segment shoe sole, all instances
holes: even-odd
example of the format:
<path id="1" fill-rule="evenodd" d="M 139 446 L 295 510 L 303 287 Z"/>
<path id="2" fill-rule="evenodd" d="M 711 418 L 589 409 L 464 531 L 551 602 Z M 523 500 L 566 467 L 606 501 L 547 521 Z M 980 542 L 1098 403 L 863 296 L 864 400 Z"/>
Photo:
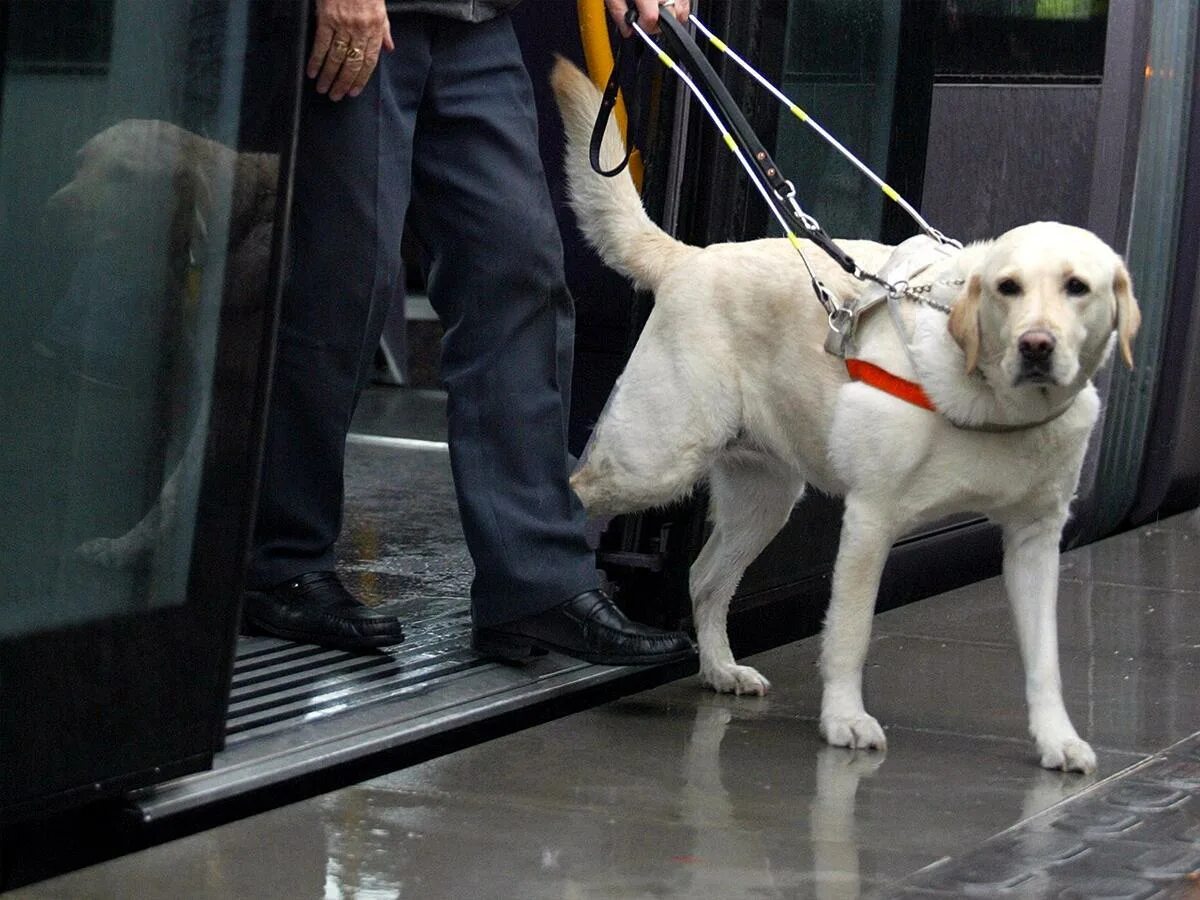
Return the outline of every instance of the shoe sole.
<path id="1" fill-rule="evenodd" d="M 406 635 L 367 637 L 347 641 L 320 639 L 315 635 L 267 624 L 248 616 L 243 616 L 243 631 L 250 630 L 254 633 L 278 638 L 298 643 L 314 645 L 331 649 L 352 651 L 356 650 L 377 649 L 401 644 L 405 641 Z"/>
<path id="2" fill-rule="evenodd" d="M 636 656 L 617 656 L 573 650 L 531 637 L 494 632 L 481 633 L 477 631 L 472 634 L 472 647 L 479 655 L 514 662 L 522 662 L 532 657 L 539 657 L 552 652 L 597 665 L 628 666 L 644 666 L 666 664 L 686 660 L 696 655 L 694 650 L 676 651 L 672 653 Z"/>

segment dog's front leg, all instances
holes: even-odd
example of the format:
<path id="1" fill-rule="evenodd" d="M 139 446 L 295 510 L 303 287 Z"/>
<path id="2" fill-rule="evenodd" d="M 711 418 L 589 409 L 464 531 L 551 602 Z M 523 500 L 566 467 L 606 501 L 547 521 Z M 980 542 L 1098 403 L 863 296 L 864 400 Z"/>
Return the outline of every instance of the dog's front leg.
<path id="1" fill-rule="evenodd" d="M 154 504 L 138 523 L 125 533 L 115 538 L 100 537 L 88 540 L 77 546 L 74 552 L 77 556 L 93 564 L 113 569 L 125 569 L 148 565 L 153 554 L 159 546 L 164 534 L 176 524 L 178 499 L 185 468 L 190 466 L 193 470 L 201 462 L 207 431 L 197 422 L 193 428 L 183 455 L 164 484 Z"/>
<path id="2" fill-rule="evenodd" d="M 1053 517 L 1021 525 L 1007 525 L 1004 530 L 1003 577 L 1013 615 L 1025 671 L 1025 684 L 1030 730 L 1041 756 L 1041 765 L 1047 768 L 1089 773 L 1096 769 L 1096 757 L 1090 746 L 1080 738 L 1070 720 L 1063 701 L 1057 639 L 1057 601 L 1059 570 L 1059 546 L 1063 517 Z"/>
<path id="3" fill-rule="evenodd" d="M 823 631 L 820 665 L 823 681 L 820 727 L 822 734 L 831 745 L 862 749 L 886 749 L 886 740 L 879 722 L 865 712 L 862 694 L 862 672 L 869 643 L 873 612 L 883 567 L 896 534 L 895 524 L 889 521 L 888 513 L 850 494 L 847 498 L 841 538 L 833 575 L 832 596 Z"/>

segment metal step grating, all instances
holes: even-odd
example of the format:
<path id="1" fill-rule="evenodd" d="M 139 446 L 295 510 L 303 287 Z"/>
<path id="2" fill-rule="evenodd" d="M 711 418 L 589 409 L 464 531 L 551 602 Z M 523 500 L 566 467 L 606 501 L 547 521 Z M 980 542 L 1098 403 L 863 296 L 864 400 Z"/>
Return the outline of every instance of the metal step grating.
<path id="1" fill-rule="evenodd" d="M 367 603 L 394 603 L 404 617 L 406 640 L 396 647 L 369 654 L 348 653 L 264 637 L 238 639 L 223 750 L 215 755 L 212 769 L 151 787 L 130 796 L 135 812 L 145 821 L 160 820 L 286 785 L 295 786 L 334 768 L 350 773 L 371 757 L 401 766 L 425 741 L 440 744 L 451 734 L 477 735 L 481 725 L 541 708 L 562 709 L 561 698 L 602 685 L 606 691 L 621 691 L 682 674 L 680 667 L 668 667 L 659 674 L 592 665 L 552 654 L 515 666 L 480 660 L 470 648 L 470 591 L 472 567 L 462 537 L 447 453 L 400 446 L 376 438 L 396 434 L 384 425 L 421 419 L 427 426 L 422 439 L 444 438 L 443 396 L 395 391 L 370 394 L 355 418 L 360 427 L 369 419 L 379 426 L 347 446 L 346 517 L 338 548 L 339 570 L 350 591 Z"/>
<path id="2" fill-rule="evenodd" d="M 351 653 L 265 637 L 245 638 L 240 640 L 234 670 L 226 726 L 227 746 L 370 704 L 416 693 L 435 680 L 490 665 L 469 650 L 470 619 L 467 609 L 446 612 L 407 624 L 408 640 L 394 648 L 371 654 Z"/>
<path id="3" fill-rule="evenodd" d="M 294 783 L 325 770 L 412 746 L 426 739 L 483 723 L 492 718 L 541 706 L 580 690 L 611 683 L 646 686 L 646 671 L 590 665 L 552 654 L 516 667 L 479 659 L 470 648 L 470 616 L 463 598 L 427 599 L 423 614 L 406 619 L 406 642 L 375 654 L 356 654 L 264 637 L 244 637 L 239 640 L 227 720 L 225 749 L 215 756 L 212 769 L 135 792 L 130 798 L 134 811 L 144 822 L 157 821 L 286 783 Z"/>

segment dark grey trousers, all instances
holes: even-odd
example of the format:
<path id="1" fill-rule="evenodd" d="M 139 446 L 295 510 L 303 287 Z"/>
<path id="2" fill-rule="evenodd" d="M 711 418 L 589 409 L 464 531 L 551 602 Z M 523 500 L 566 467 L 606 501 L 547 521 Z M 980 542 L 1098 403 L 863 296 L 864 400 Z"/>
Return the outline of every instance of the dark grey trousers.
<path id="1" fill-rule="evenodd" d="M 249 581 L 254 588 L 273 585 L 300 573 L 334 568 L 333 547 L 342 523 L 344 442 L 358 397 L 370 374 L 379 334 L 401 269 L 400 238 L 406 215 L 430 255 L 429 295 L 443 324 L 442 375 L 447 386 L 451 460 L 464 532 L 476 569 L 471 606 L 476 624 L 495 624 L 538 612 L 596 586 L 595 562 L 584 538 L 584 512 L 568 486 L 567 424 L 575 312 L 564 283 L 561 243 L 539 156 L 532 88 L 507 16 L 475 25 L 427 15 L 393 14 L 394 52 L 386 54 L 362 95 L 333 103 L 308 86 L 302 112 L 294 198 L 291 266 L 285 293 L 269 420 L 260 503 Z"/>

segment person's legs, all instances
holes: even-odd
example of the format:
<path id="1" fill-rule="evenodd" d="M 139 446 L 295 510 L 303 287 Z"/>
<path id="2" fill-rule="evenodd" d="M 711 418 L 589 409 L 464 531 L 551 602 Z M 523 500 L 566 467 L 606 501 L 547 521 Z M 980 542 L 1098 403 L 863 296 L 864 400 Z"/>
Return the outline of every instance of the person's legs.
<path id="1" fill-rule="evenodd" d="M 442 350 L 442 375 L 448 390 L 451 457 L 465 534 L 477 570 L 472 588 L 472 615 L 477 625 L 502 622 L 541 611 L 598 585 L 594 556 L 583 536 L 584 511 L 567 484 L 566 420 L 570 385 L 573 305 L 564 283 L 560 240 L 540 161 L 531 88 L 507 18 L 479 25 L 445 22 L 436 33 L 427 97 L 415 137 L 412 225 L 430 255 L 429 295 L 446 329 Z"/>
<path id="2" fill-rule="evenodd" d="M 594 555 L 584 539 L 585 512 L 569 486 L 567 439 L 574 317 L 573 302 L 565 286 L 561 242 L 540 159 L 532 90 L 510 22 L 503 16 L 480 26 L 444 21 L 435 32 L 428 88 L 414 140 L 412 226 L 430 254 L 429 296 L 446 329 L 442 352 L 442 374 L 448 390 L 451 458 L 465 535 L 476 569 L 471 596 L 477 648 L 503 656 L 519 656 L 534 646 L 559 650 L 597 662 L 659 662 L 691 653 L 686 636 L 649 629 L 624 619 L 599 590 Z M 506 626 L 541 617 L 541 623 L 514 630 Z"/>
<path id="3" fill-rule="evenodd" d="M 306 84 L 296 163 L 289 271 L 282 307 L 258 509 L 248 582 L 252 591 L 265 592 L 310 573 L 331 572 L 335 566 L 333 548 L 342 524 L 344 444 L 357 399 L 367 376 L 400 267 L 400 238 L 411 185 L 412 134 L 430 60 L 427 17 L 394 17 L 392 30 L 398 50 L 382 56 L 378 70 L 359 97 L 333 102 Z M 339 627 L 337 622 L 258 621 L 262 596 L 247 595 L 247 620 L 289 637 L 327 643 L 319 629 Z M 342 607 L 354 601 L 337 584 L 305 578 L 305 595 L 276 597 L 275 610 L 317 604 L 319 594 Z M 391 624 L 390 637 L 402 638 L 398 623 Z M 353 644 L 360 634 L 341 635 Z"/>

